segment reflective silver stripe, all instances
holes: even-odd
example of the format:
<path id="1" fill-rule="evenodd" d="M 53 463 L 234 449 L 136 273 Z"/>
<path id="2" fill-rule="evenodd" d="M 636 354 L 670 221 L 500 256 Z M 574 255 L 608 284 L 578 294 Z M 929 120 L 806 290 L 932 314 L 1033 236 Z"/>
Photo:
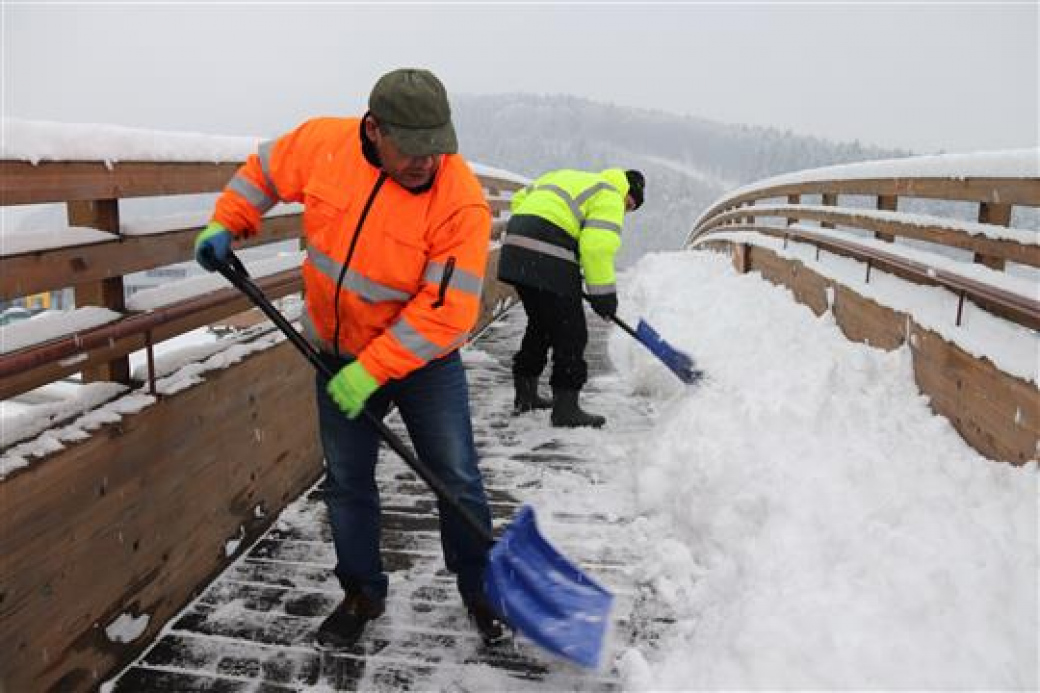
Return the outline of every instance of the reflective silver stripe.
<path id="1" fill-rule="evenodd" d="M 308 259 L 317 270 L 335 282 L 337 281 L 341 265 L 324 253 L 316 248 L 312 245 L 307 245 L 307 251 Z"/>
<path id="2" fill-rule="evenodd" d="M 615 188 L 606 182 L 600 181 L 586 189 L 575 198 L 576 204 L 581 205 L 585 203 L 591 196 L 601 190 L 608 189 L 617 192 Z"/>
<path id="3" fill-rule="evenodd" d="M 477 296 L 481 295 L 482 285 L 482 279 L 473 273 L 460 269 L 456 265 L 448 286 L 457 290 Z M 424 274 L 423 281 L 433 284 L 440 284 L 445 269 L 443 263 L 430 262 Z"/>
<path id="4" fill-rule="evenodd" d="M 401 318 L 394 325 L 390 331 L 394 336 L 404 347 L 421 361 L 426 362 L 444 352 L 446 349 L 426 339 L 405 320 Z"/>
<path id="5" fill-rule="evenodd" d="M 344 280 L 343 286 L 359 294 L 363 300 L 370 302 L 382 302 L 387 301 L 406 302 L 414 296 L 409 293 L 377 283 L 354 270 L 349 269 Z"/>
<path id="6" fill-rule="evenodd" d="M 584 215 L 578 202 L 564 189 L 556 185 L 550 184 L 538 185 L 532 188 L 532 192 L 539 191 L 544 191 L 552 193 L 561 198 L 567 205 L 578 222 L 580 227 L 584 219 Z"/>
<path id="7" fill-rule="evenodd" d="M 590 219 L 584 223 L 583 228 L 597 228 L 611 231 L 620 235 L 622 231 L 621 225 L 608 221 L 596 219 Z"/>
<path id="8" fill-rule="evenodd" d="M 237 175 L 228 183 L 227 188 L 242 195 L 260 214 L 264 214 L 276 204 L 276 200 L 271 199 L 265 192 L 250 181 L 240 175 Z"/>
<path id="9" fill-rule="evenodd" d="M 331 344 L 319 336 L 310 317 L 309 312 L 305 308 L 302 313 L 300 320 L 304 337 L 319 350 L 332 353 L 333 349 Z"/>
<path id="10" fill-rule="evenodd" d="M 371 303 L 389 301 L 406 302 L 412 298 L 413 294 L 377 283 L 351 268 L 345 275 L 342 286 L 356 293 L 364 300 Z M 342 269 L 342 264 L 337 262 L 324 253 L 313 246 L 308 246 L 307 250 L 309 259 L 313 267 L 335 283 L 339 280 L 339 274 Z"/>
<path id="11" fill-rule="evenodd" d="M 258 156 L 261 166 L 261 170 L 264 176 L 265 181 L 278 199 L 282 199 L 280 194 L 273 180 L 271 172 L 270 157 L 275 141 L 271 139 L 261 144 L 258 149 Z"/>
<path id="12" fill-rule="evenodd" d="M 591 295 L 600 295 L 616 293 L 616 284 L 597 285 L 587 285 L 587 292 Z"/>
<path id="13" fill-rule="evenodd" d="M 565 248 L 547 242 L 534 239 L 513 234 L 507 234 L 502 243 L 504 245 L 512 245 L 525 248 L 535 252 L 556 257 L 577 264 L 578 262 L 576 255 L 571 251 Z"/>
<path id="14" fill-rule="evenodd" d="M 585 226 L 585 215 L 581 207 L 591 196 L 602 190 L 608 190 L 617 191 L 611 184 L 601 181 L 594 184 L 580 193 L 577 197 L 573 197 L 564 189 L 556 185 L 550 184 L 544 184 L 533 187 L 532 191 L 542 190 L 553 193 L 560 197 L 568 206 L 570 210 L 578 222 L 579 227 Z M 620 233 L 620 227 L 617 232 Z"/>

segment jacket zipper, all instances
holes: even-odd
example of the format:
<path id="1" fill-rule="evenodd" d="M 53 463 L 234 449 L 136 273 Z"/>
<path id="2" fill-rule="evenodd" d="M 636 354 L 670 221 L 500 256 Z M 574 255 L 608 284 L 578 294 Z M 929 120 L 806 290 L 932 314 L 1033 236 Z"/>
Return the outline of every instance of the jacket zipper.
<path id="1" fill-rule="evenodd" d="M 387 178 L 386 172 L 381 172 L 370 193 L 359 219 L 345 260 L 343 264 L 337 281 L 334 299 L 335 328 L 333 338 L 333 344 L 335 355 L 338 359 L 342 358 L 339 345 L 340 317 L 338 307 L 342 284 L 356 248 L 357 243 L 365 221 L 377 194 Z"/>

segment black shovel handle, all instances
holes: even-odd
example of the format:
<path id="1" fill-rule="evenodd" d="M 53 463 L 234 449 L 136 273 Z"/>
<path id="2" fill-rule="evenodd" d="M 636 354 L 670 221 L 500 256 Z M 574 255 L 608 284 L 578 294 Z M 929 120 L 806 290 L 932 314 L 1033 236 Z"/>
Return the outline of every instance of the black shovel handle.
<path id="1" fill-rule="evenodd" d="M 229 252 L 227 262 L 220 262 L 210 253 L 209 258 L 216 270 L 253 302 L 286 336 L 320 373 L 330 380 L 335 374 L 321 358 L 314 346 L 303 337 L 271 303 L 251 279 L 245 267 L 233 252 Z M 381 437 L 433 491 L 439 499 L 456 511 L 477 535 L 489 545 L 494 543 L 494 535 L 476 519 L 473 514 L 458 501 L 439 477 L 408 448 L 400 438 L 382 420 L 367 409 L 363 409 L 362 414 L 367 422 L 375 428 Z"/>

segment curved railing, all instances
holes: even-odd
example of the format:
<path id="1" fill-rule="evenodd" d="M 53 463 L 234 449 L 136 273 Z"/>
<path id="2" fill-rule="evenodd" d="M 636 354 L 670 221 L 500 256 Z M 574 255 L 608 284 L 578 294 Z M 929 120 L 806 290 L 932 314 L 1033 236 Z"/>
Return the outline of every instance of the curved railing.
<path id="1" fill-rule="evenodd" d="M 949 302 L 948 321 L 959 328 L 968 301 L 979 310 L 1016 324 L 1035 337 L 1040 321 L 1040 149 L 968 155 L 952 155 L 855 164 L 794 173 L 746 186 L 718 200 L 698 218 L 684 245 L 688 248 L 721 250 L 730 254 L 738 271 L 758 270 L 771 280 L 792 287 L 797 298 L 811 305 L 817 313 L 832 309 L 849 337 L 892 348 L 911 341 L 918 383 L 931 398 L 933 408 L 950 418 L 968 442 L 990 457 L 1019 463 L 1037 458 L 1040 402 L 1037 392 L 1035 367 L 1026 375 L 1003 373 L 983 358 L 975 358 L 975 365 L 952 368 L 949 353 L 923 355 L 913 341 L 915 330 L 930 331 L 912 314 L 849 298 L 871 283 L 872 273 L 883 272 L 905 280 L 910 287 L 941 287 L 957 299 Z M 839 256 L 859 262 L 861 288 L 852 287 L 836 273 L 830 272 L 821 254 Z M 841 311 L 821 290 L 843 288 Z"/>

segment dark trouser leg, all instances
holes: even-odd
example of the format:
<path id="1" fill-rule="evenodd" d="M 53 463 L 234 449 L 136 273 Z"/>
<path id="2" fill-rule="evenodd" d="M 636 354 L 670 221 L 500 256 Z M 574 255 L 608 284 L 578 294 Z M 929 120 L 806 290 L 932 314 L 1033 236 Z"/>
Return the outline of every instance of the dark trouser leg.
<path id="1" fill-rule="evenodd" d="M 588 335 L 584 309 L 580 296 L 562 295 L 543 292 L 541 299 L 541 310 L 550 325 L 550 338 L 553 355 L 553 367 L 550 382 L 553 389 L 580 390 L 587 380 L 587 365 L 583 354 L 588 341 Z"/>
<path id="2" fill-rule="evenodd" d="M 515 287 L 527 317 L 527 322 L 519 351 L 515 354 L 513 362 L 513 374 L 517 377 L 528 377 L 537 379 L 541 374 L 547 362 L 548 352 L 551 345 L 551 315 L 546 315 L 542 306 L 544 292 L 540 290 L 523 286 Z"/>
<path id="3" fill-rule="evenodd" d="M 427 365 L 400 381 L 388 384 L 389 393 L 398 406 L 418 456 L 447 487 L 451 495 L 476 518 L 479 524 L 491 532 L 491 518 L 480 471 L 472 431 L 467 382 L 459 354 L 455 352 Z M 459 591 L 466 603 L 483 595 L 483 580 L 489 545 L 473 531 L 457 512 L 443 501 L 439 501 L 441 539 L 447 569 L 455 574 Z"/>
<path id="4" fill-rule="evenodd" d="M 561 427 L 599 427 L 605 424 L 605 418 L 585 411 L 580 406 L 578 400 L 579 393 L 587 380 L 587 364 L 584 358 L 584 351 L 588 341 L 588 332 L 582 300 L 579 296 L 555 296 L 552 302 L 553 328 L 552 338 L 553 360 L 553 371 L 550 381 L 553 391 L 553 410 L 550 418 L 553 425 Z"/>
<path id="5" fill-rule="evenodd" d="M 379 440 L 376 430 L 363 419 L 348 419 L 326 393 L 327 380 L 319 373 L 316 380 L 316 392 L 321 439 L 324 451 L 327 473 L 324 490 L 337 557 L 335 572 L 346 592 L 359 591 L 372 599 L 380 600 L 386 597 L 388 580 L 383 572 L 380 554 L 380 499 L 374 476 Z M 386 398 L 377 393 L 369 403 L 369 409 L 383 416 L 387 407 Z"/>

